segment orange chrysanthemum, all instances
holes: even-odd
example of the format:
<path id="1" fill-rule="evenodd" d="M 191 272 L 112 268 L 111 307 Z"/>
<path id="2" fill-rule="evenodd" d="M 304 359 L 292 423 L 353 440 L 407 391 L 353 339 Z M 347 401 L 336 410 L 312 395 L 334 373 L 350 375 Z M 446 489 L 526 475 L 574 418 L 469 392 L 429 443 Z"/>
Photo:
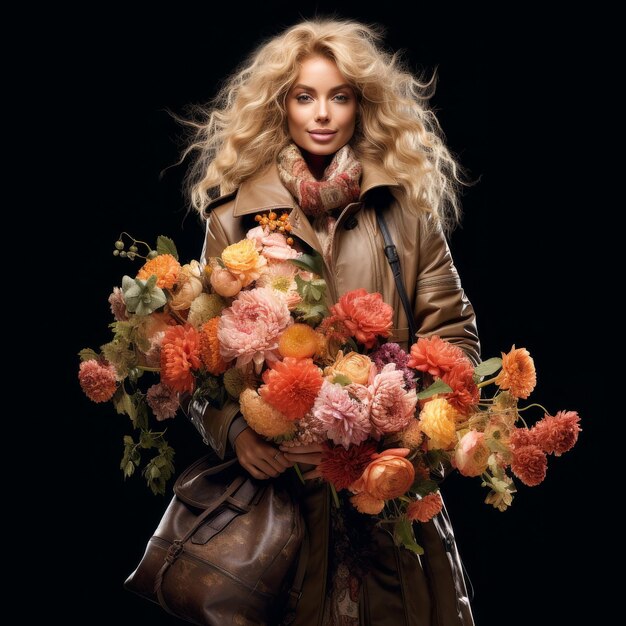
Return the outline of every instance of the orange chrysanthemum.
<path id="1" fill-rule="evenodd" d="M 308 324 L 298 323 L 294 323 L 283 331 L 280 337 L 278 345 L 278 351 L 283 357 L 304 358 L 312 357 L 318 352 L 320 345 L 318 335 Z"/>
<path id="2" fill-rule="evenodd" d="M 519 448 L 515 448 L 513 452 L 513 459 L 511 463 L 511 469 L 518 478 L 527 486 L 535 486 L 539 484 L 544 480 L 547 470 L 547 456 L 537 445 L 527 445 Z"/>
<path id="3" fill-rule="evenodd" d="M 262 398 L 289 419 L 294 420 L 300 419 L 312 408 L 323 381 L 321 370 L 313 364 L 312 359 L 298 359 L 287 357 L 281 362 L 279 361 L 271 364 L 271 369 L 266 370 L 263 375 L 264 384 L 259 388 L 259 393 Z"/>
<path id="4" fill-rule="evenodd" d="M 478 403 L 480 398 L 479 390 L 474 380 L 474 369 L 471 363 L 467 360 L 463 360 L 456 363 L 448 372 L 443 375 L 442 380 L 452 388 L 452 392 L 444 395 L 448 402 L 458 411 L 461 416 L 467 415 Z"/>
<path id="5" fill-rule="evenodd" d="M 536 423 L 532 430 L 534 441 L 545 453 L 553 453 L 558 456 L 571 449 L 577 441 L 579 433 L 581 430 L 579 423 L 581 419 L 576 411 L 560 411 L 554 416 L 546 415 L 543 419 Z"/>
<path id="6" fill-rule="evenodd" d="M 525 348 L 516 349 L 514 345 L 508 354 L 502 353 L 502 369 L 496 378 L 495 383 L 502 389 L 509 390 L 510 394 L 517 398 L 526 399 L 534 389 L 536 384 L 536 372 L 533 359 Z"/>
<path id="7" fill-rule="evenodd" d="M 157 275 L 157 286 L 161 288 L 171 289 L 177 282 L 181 267 L 178 261 L 170 254 L 163 254 L 157 256 L 153 259 L 147 261 L 137 274 L 137 279 L 146 280 L 152 275 Z"/>
<path id="8" fill-rule="evenodd" d="M 217 335 L 217 331 L 220 319 L 219 316 L 211 319 L 202 325 L 200 339 L 200 356 L 208 372 L 216 376 L 225 372 L 228 366 L 221 356 L 219 349 L 219 341 Z"/>
<path id="9" fill-rule="evenodd" d="M 418 339 L 416 343 L 411 346 L 407 366 L 430 374 L 437 377 L 442 377 L 445 373 L 450 371 L 454 366 L 461 362 L 469 362 L 468 358 L 459 347 L 448 342 L 437 335 L 427 338 L 423 337 Z"/>
<path id="10" fill-rule="evenodd" d="M 201 367 L 200 350 L 200 335 L 196 329 L 189 325 L 177 325 L 167 330 L 163 339 L 161 350 L 161 382 L 178 392 L 194 392 L 194 378 L 192 371 Z"/>
<path id="11" fill-rule="evenodd" d="M 264 436 L 269 437 L 289 436 L 295 432 L 295 424 L 261 398 L 255 390 L 248 388 L 241 393 L 239 399 L 241 412 L 249 426 L 257 433 Z"/>
<path id="12" fill-rule="evenodd" d="M 360 513 L 372 515 L 379 514 L 383 509 L 385 504 L 384 500 L 376 498 L 365 492 L 361 492 L 352 496 L 349 500 L 352 504 Z"/>
<path id="13" fill-rule="evenodd" d="M 431 493 L 409 504 L 406 513 L 408 519 L 414 521 L 427 522 L 430 520 L 442 510 L 444 504 L 439 493 Z"/>

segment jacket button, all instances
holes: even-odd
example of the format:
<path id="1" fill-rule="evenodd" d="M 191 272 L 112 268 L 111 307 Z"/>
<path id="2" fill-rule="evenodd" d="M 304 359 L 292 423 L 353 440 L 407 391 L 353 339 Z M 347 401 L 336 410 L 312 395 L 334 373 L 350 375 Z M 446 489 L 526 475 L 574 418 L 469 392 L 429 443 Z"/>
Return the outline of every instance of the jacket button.
<path id="1" fill-rule="evenodd" d="M 358 224 L 358 222 L 357 218 L 353 215 L 348 218 L 344 226 L 345 230 L 351 230 L 355 228 Z"/>

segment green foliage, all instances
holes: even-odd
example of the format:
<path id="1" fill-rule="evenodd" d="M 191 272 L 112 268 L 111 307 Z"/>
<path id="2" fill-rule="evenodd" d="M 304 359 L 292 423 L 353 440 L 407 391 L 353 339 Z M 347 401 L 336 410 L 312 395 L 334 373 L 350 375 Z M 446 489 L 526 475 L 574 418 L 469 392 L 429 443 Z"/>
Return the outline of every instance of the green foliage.
<path id="1" fill-rule="evenodd" d="M 116 391 L 112 399 L 115 408 L 118 414 L 125 414 L 129 416 L 134 425 L 136 423 L 137 415 L 137 410 L 132 398 L 127 393 L 124 387 L 120 386 Z"/>
<path id="2" fill-rule="evenodd" d="M 502 359 L 498 357 L 493 357 L 479 364 L 474 370 L 474 374 L 479 377 L 488 376 L 494 373 L 500 369 L 502 365 Z"/>
<path id="3" fill-rule="evenodd" d="M 291 259 L 291 262 L 298 267 L 306 271 L 310 271 L 319 276 L 323 275 L 323 263 L 322 258 L 319 254 L 315 253 L 311 255 L 307 254 L 303 254 L 296 259 Z"/>
<path id="4" fill-rule="evenodd" d="M 85 348 L 80 351 L 78 355 L 82 361 L 97 360 L 99 359 L 99 355 L 93 349 L 89 348 Z"/>
<path id="5" fill-rule="evenodd" d="M 336 374 L 334 377 L 332 382 L 335 384 L 339 384 L 343 386 L 349 385 L 352 381 L 351 382 L 350 378 L 343 374 Z"/>
<path id="6" fill-rule="evenodd" d="M 437 379 L 428 387 L 422 391 L 417 394 L 418 400 L 422 400 L 433 396 L 439 394 L 448 393 L 452 391 L 452 388 L 441 380 Z"/>
<path id="7" fill-rule="evenodd" d="M 179 258 L 176 246 L 174 242 L 171 238 L 161 235 L 157 239 L 157 244 L 156 249 L 159 255 L 168 254 L 172 255 L 177 261 Z"/>
<path id="8" fill-rule="evenodd" d="M 416 541 L 412 525 L 412 522 L 407 519 L 399 519 L 394 525 L 393 539 L 395 544 L 400 547 L 403 547 L 413 552 L 418 555 L 424 554 L 424 550 Z"/>

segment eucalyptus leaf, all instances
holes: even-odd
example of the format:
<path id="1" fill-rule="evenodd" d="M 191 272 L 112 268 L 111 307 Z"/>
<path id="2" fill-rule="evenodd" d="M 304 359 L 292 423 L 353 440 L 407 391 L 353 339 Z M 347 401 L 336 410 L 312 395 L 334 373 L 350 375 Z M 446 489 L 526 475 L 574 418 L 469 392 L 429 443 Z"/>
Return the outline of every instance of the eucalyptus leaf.
<path id="1" fill-rule="evenodd" d="M 157 239 L 157 244 L 156 249 L 159 255 L 168 254 L 172 255 L 176 260 L 179 260 L 177 249 L 174 242 L 171 238 L 161 235 Z"/>
<path id="2" fill-rule="evenodd" d="M 417 394 L 417 398 L 420 400 L 428 398 L 438 394 L 448 393 L 452 391 L 452 388 L 440 379 L 438 379 L 428 387 L 422 391 Z"/>
<path id="3" fill-rule="evenodd" d="M 498 357 L 492 357 L 487 360 L 480 363 L 474 370 L 475 375 L 480 376 L 486 376 L 490 375 L 494 373 L 500 369 L 502 365 L 502 359 Z"/>
<path id="4" fill-rule="evenodd" d="M 78 355 L 82 361 L 97 360 L 99 356 L 93 349 L 89 348 L 85 348 L 80 351 Z"/>

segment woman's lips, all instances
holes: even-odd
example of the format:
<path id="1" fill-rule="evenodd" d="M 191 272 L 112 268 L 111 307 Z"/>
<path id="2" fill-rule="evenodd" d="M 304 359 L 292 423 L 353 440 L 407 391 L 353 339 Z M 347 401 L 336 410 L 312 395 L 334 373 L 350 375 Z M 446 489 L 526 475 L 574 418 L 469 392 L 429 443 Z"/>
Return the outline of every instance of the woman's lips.
<path id="1" fill-rule="evenodd" d="M 313 140 L 317 142 L 324 143 L 331 141 L 336 133 L 336 131 L 309 131 L 309 134 Z"/>

